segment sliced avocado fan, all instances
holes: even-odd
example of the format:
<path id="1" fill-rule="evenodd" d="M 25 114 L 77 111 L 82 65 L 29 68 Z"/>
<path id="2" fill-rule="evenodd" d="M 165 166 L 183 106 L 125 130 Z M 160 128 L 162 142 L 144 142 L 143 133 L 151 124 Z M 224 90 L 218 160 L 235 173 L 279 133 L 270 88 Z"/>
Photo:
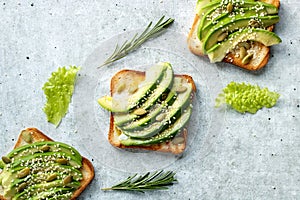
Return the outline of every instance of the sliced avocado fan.
<path id="1" fill-rule="evenodd" d="M 235 46 L 239 45 L 240 42 L 250 41 L 259 42 L 267 46 L 270 46 L 282 42 L 276 34 L 268 30 L 269 27 L 279 22 L 278 9 L 277 7 L 271 4 L 259 1 L 249 0 L 198 0 L 197 7 L 197 11 L 200 18 L 197 30 L 197 34 L 199 39 L 202 44 L 202 50 L 204 54 L 209 54 L 210 62 L 219 62 L 223 60 L 226 55 L 233 50 Z M 255 37 L 250 33 L 249 28 L 259 36 Z M 263 31 L 257 31 L 256 29 L 259 29 Z M 238 33 L 243 33 L 242 36 Z M 212 52 L 216 50 L 218 52 Z M 224 47 L 219 47 L 221 45 Z M 270 32 L 270 34 L 266 33 Z M 236 42 L 236 40 L 240 41 Z"/>
<path id="2" fill-rule="evenodd" d="M 157 75 L 155 79 L 159 79 L 152 88 L 155 88 L 143 93 L 151 93 L 148 95 L 144 95 L 143 100 L 139 101 L 139 105 L 124 112 L 112 112 L 114 121 L 114 129 L 118 135 L 121 144 L 126 145 L 145 145 L 159 143 L 172 139 L 184 128 L 190 117 L 192 110 L 191 100 L 193 95 L 193 83 L 189 82 L 189 79 L 184 76 L 175 76 L 171 64 L 167 63 L 164 63 L 164 68 L 151 67 L 149 70 L 154 72 L 161 73 L 161 76 Z M 151 79 L 147 78 L 141 84 L 147 83 Z M 128 99 L 133 99 L 130 95 Z M 113 97 L 109 101 L 114 100 Z M 113 108 L 109 108 L 111 111 Z"/>

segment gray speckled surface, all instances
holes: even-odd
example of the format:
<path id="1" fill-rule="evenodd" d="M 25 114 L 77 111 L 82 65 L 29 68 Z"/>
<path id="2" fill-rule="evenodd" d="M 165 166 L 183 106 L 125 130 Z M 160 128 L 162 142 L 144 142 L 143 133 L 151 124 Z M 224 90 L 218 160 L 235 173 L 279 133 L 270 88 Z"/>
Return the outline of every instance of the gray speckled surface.
<path id="1" fill-rule="evenodd" d="M 210 64 L 208 60 L 191 55 L 189 60 L 193 66 L 198 68 L 206 79 L 205 67 L 213 67 L 219 78 L 217 82 L 220 88 L 232 81 L 245 81 L 267 87 L 280 93 L 281 97 L 275 108 L 261 110 L 255 115 L 246 114 L 242 115 L 230 109 L 218 110 L 221 127 L 212 127 L 214 140 L 207 140 L 210 149 L 205 157 L 198 158 L 202 147 L 194 143 L 183 157 L 168 165 L 166 169 L 177 171 L 178 183 L 166 191 L 151 192 L 144 194 L 113 192 L 102 192 L 100 188 L 110 185 L 128 176 L 130 172 L 112 168 L 97 161 L 97 157 L 93 162 L 96 170 L 95 179 L 79 199 L 300 199 L 300 167 L 300 71 L 299 67 L 300 55 L 300 18 L 299 14 L 300 4 L 297 0 L 282 0 L 280 12 L 281 21 L 276 27 L 276 31 L 284 41 L 271 49 L 271 58 L 268 65 L 259 72 L 253 73 L 225 64 Z M 132 1 L 80 1 L 76 0 L 64 1 L 8 1 L 2 0 L 0 6 L 0 92 L 0 155 L 5 154 L 11 149 L 20 130 L 27 127 L 37 127 L 54 139 L 72 144 L 91 160 L 93 152 L 88 152 L 86 146 L 79 142 L 84 137 L 85 131 L 90 131 L 88 126 L 85 130 L 79 129 L 83 123 L 76 114 L 77 106 L 72 102 L 68 113 L 58 128 L 46 122 L 46 118 L 42 110 L 45 100 L 41 87 L 52 72 L 60 66 L 78 65 L 83 67 L 90 55 L 106 41 L 115 35 L 146 26 L 149 21 L 158 19 L 162 15 L 173 17 L 176 21 L 171 28 L 172 31 L 186 35 L 193 21 L 195 0 Z M 81 81 L 86 77 L 80 76 Z M 75 89 L 75 93 L 81 92 Z"/>

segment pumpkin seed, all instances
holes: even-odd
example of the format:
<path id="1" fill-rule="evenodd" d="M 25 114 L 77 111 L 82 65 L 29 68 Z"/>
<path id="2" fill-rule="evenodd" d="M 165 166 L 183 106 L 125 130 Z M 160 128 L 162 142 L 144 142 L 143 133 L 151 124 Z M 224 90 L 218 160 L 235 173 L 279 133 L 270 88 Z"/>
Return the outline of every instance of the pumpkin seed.
<path id="1" fill-rule="evenodd" d="M 239 49 L 239 55 L 240 59 L 242 59 L 246 56 L 247 52 L 245 47 L 241 46 Z"/>
<path id="2" fill-rule="evenodd" d="M 64 165 L 68 164 L 68 160 L 64 158 L 60 158 L 56 159 L 56 162 L 60 164 Z"/>
<path id="3" fill-rule="evenodd" d="M 5 156 L 2 156 L 2 161 L 6 164 L 8 164 L 12 162 L 11 159 Z"/>
<path id="4" fill-rule="evenodd" d="M 218 36 L 217 41 L 220 42 L 224 40 L 226 37 L 227 39 L 228 33 L 229 32 L 224 32 L 222 33 Z"/>
<path id="5" fill-rule="evenodd" d="M 24 191 L 24 190 L 27 186 L 28 185 L 27 182 L 24 182 L 22 183 L 18 186 L 17 191 L 17 192 L 21 193 L 20 192 Z"/>
<path id="6" fill-rule="evenodd" d="M 118 86 L 117 91 L 118 93 L 122 93 L 120 92 L 124 91 L 125 87 L 126 87 L 125 83 L 122 83 Z"/>
<path id="7" fill-rule="evenodd" d="M 146 114 L 147 112 L 145 109 L 139 108 L 137 109 L 133 112 L 136 116 L 137 115 L 140 116 Z"/>
<path id="8" fill-rule="evenodd" d="M 168 96 L 167 93 L 163 93 L 161 97 L 161 100 L 164 101 L 167 97 Z"/>
<path id="9" fill-rule="evenodd" d="M 188 88 L 184 86 L 180 86 L 176 88 L 176 92 L 178 93 L 182 93 L 186 91 L 187 89 Z"/>
<path id="10" fill-rule="evenodd" d="M 233 11 L 233 6 L 231 2 L 229 3 L 228 3 L 226 8 L 229 14 L 230 13 Z"/>
<path id="11" fill-rule="evenodd" d="M 249 64 L 253 57 L 253 54 L 249 54 L 243 58 L 242 63 L 243 64 L 245 64 L 243 65 Z"/>
<path id="12" fill-rule="evenodd" d="M 238 44 L 240 45 L 238 46 L 243 47 L 247 50 L 251 48 L 251 47 L 250 43 L 246 42 L 242 42 Z"/>
<path id="13" fill-rule="evenodd" d="M 63 184 L 66 185 L 72 182 L 72 177 L 73 176 L 70 175 L 66 176 L 63 180 Z"/>
<path id="14" fill-rule="evenodd" d="M 23 178 L 29 175 L 30 173 L 30 168 L 27 167 L 18 172 L 17 177 L 18 178 Z"/>
<path id="15" fill-rule="evenodd" d="M 260 24 L 257 20 L 251 19 L 248 24 L 250 27 L 256 28 L 260 27 Z"/>
<path id="16" fill-rule="evenodd" d="M 52 181 L 56 179 L 57 179 L 57 175 L 58 174 L 54 173 L 50 175 L 49 175 L 46 180 L 48 182 Z"/>
<path id="17" fill-rule="evenodd" d="M 50 146 L 46 145 L 45 145 L 41 147 L 41 151 L 44 152 L 48 152 L 50 150 Z"/>
<path id="18" fill-rule="evenodd" d="M 159 121 L 159 122 L 163 120 L 166 116 L 166 113 L 162 113 L 158 115 L 157 115 L 155 119 L 157 120 L 155 121 Z"/>
<path id="19" fill-rule="evenodd" d="M 23 130 L 25 131 L 22 131 L 21 135 L 23 140 L 28 143 L 31 143 L 32 141 L 32 137 L 30 132 Z"/>
<path id="20" fill-rule="evenodd" d="M 172 141 L 173 144 L 177 145 L 178 144 L 182 144 L 184 142 L 184 138 L 182 137 L 175 137 Z"/>

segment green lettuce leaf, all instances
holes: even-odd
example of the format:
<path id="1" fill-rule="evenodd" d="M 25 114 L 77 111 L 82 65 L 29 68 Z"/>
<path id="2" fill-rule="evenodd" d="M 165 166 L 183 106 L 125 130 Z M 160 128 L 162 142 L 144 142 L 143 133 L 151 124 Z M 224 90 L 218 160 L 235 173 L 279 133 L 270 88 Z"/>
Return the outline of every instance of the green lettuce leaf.
<path id="1" fill-rule="evenodd" d="M 243 83 L 230 82 L 223 90 L 223 93 L 219 94 L 215 101 L 215 107 L 219 107 L 224 104 L 228 104 L 229 105 L 238 112 L 243 113 L 248 112 L 254 114 L 260 109 L 264 107 L 269 108 L 273 107 L 277 102 L 277 101 L 280 96 L 278 93 L 269 91 L 268 88 L 260 88 L 260 86 Z"/>
<path id="2" fill-rule="evenodd" d="M 72 94 L 73 94 L 76 77 L 77 72 L 80 70 L 80 67 L 70 66 L 68 70 L 66 67 L 60 67 L 57 71 L 52 73 L 51 76 L 42 88 L 45 94 L 47 101 L 43 109 L 47 117 L 48 122 L 52 123 L 57 127 L 68 110 L 69 104 L 71 101 Z"/>

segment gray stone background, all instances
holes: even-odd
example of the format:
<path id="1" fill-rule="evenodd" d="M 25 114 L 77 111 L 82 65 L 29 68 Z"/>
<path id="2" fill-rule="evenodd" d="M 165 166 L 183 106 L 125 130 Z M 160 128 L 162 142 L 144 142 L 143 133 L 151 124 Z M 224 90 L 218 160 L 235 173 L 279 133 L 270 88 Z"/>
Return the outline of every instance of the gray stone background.
<path id="1" fill-rule="evenodd" d="M 212 146 L 212 150 L 204 159 L 198 159 L 196 155 L 186 156 L 168 167 L 167 170 L 176 170 L 179 182 L 166 191 L 149 192 L 144 194 L 124 192 L 103 192 L 99 188 L 111 185 L 132 174 L 105 167 L 95 163 L 96 176 L 93 182 L 78 199 L 300 199 L 300 113 L 300 82 L 299 71 L 300 51 L 300 18 L 299 14 L 300 4 L 297 0 L 282 0 L 280 11 L 281 20 L 275 31 L 283 39 L 282 44 L 272 47 L 270 61 L 264 69 L 258 72 L 249 72 L 227 64 L 210 64 L 206 58 L 195 58 L 217 69 L 224 87 L 230 81 L 244 81 L 263 86 L 282 94 L 278 103 L 273 109 L 263 109 L 254 115 L 248 114 L 243 115 L 229 109 L 224 110 L 224 129 L 221 130 Z M 152 1 L 126 0 L 120 1 L 110 0 L 94 1 L 63 0 L 47 1 L 24 1 L 1 0 L 0 9 L 0 103 L 0 154 L 4 155 L 11 149 L 21 129 L 28 127 L 37 127 L 55 140 L 66 142 L 82 150 L 76 141 L 81 138 L 76 129 L 76 120 L 72 103 L 68 113 L 58 128 L 48 123 L 42 110 L 45 100 L 42 87 L 52 72 L 61 66 L 77 65 L 82 66 L 89 55 L 104 41 L 115 35 L 144 27 L 151 21 L 155 21 L 163 15 L 176 19 L 170 30 L 187 35 L 193 21 L 195 0 L 170 0 Z M 197 68 L 197 62 L 193 63 Z"/>

